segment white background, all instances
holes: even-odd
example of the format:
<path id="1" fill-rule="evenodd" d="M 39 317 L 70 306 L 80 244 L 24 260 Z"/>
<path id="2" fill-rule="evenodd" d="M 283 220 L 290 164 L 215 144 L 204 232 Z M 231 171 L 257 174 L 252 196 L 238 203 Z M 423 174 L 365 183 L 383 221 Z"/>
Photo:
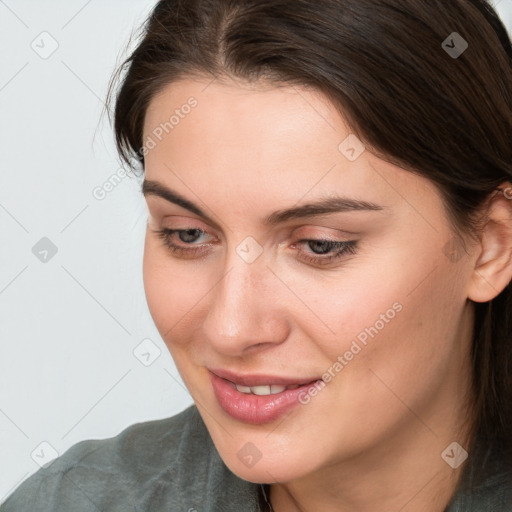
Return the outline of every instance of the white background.
<path id="1" fill-rule="evenodd" d="M 61 453 L 80 440 L 113 436 L 132 423 L 172 416 L 192 403 L 148 311 L 142 283 L 142 257 L 146 212 L 138 178 L 126 177 L 100 201 L 92 193 L 120 169 L 110 127 L 102 109 L 111 72 L 125 55 L 129 37 L 150 11 L 156 0 L 0 0 L 0 328 L 0 503 L 47 459 Z M 45 236 L 57 247 L 57 253 L 41 262 L 31 249 Z M 512 0 L 494 2 L 507 26 L 512 30 Z M 44 54 L 58 44 L 58 48 L 50 57 Z M 39 258 L 46 257 L 42 246 Z"/>

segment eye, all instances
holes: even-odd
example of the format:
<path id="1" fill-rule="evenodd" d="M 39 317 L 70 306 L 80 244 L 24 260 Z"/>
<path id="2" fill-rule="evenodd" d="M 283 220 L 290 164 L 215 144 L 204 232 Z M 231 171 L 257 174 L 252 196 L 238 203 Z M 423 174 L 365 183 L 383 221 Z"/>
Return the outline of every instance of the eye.
<path id="1" fill-rule="evenodd" d="M 311 263 L 319 265 L 325 265 L 340 260 L 347 255 L 357 253 L 357 241 L 336 241 L 324 239 L 303 239 L 293 245 L 306 245 L 313 252 L 301 251 L 299 258 Z"/>
<path id="2" fill-rule="evenodd" d="M 299 246 L 306 246 L 311 251 L 299 250 L 297 258 L 315 265 L 326 265 L 341 260 L 348 255 L 352 255 L 357 253 L 357 241 L 337 241 L 326 239 L 304 239 L 293 243 L 292 248 Z M 197 228 L 185 229 L 176 229 L 164 228 L 154 231 L 158 238 L 162 240 L 165 247 L 178 256 L 189 258 L 195 257 L 200 253 L 206 251 L 205 246 L 212 244 L 204 241 L 202 238 L 211 236 L 205 231 Z"/>
<path id="3" fill-rule="evenodd" d="M 211 236 L 203 230 L 195 228 L 187 229 L 174 229 L 164 228 L 154 231 L 158 238 L 162 240 L 164 245 L 173 253 L 184 256 L 188 256 L 192 257 L 205 248 L 194 242 L 196 242 L 204 236 Z M 198 245 L 198 247 L 193 247 L 193 245 Z M 204 242 L 201 243 L 204 247 Z"/>

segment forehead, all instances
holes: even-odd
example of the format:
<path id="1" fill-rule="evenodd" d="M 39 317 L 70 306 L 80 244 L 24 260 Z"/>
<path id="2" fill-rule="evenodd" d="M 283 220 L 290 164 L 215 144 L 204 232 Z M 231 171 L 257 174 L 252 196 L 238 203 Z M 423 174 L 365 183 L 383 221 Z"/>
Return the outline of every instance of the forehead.
<path id="1" fill-rule="evenodd" d="M 164 136 L 171 133 L 174 139 L 197 137 L 196 143 L 203 145 L 214 139 L 225 149 L 230 145 L 251 149 L 251 141 L 267 142 L 267 150 L 308 138 L 312 150 L 321 139 L 326 147 L 330 144 L 336 151 L 340 135 L 350 132 L 341 116 L 322 93 L 314 89 L 287 85 L 276 86 L 263 82 L 251 83 L 226 80 L 209 82 L 205 80 L 186 79 L 169 85 L 151 100 L 147 111 L 144 126 L 144 137 L 148 136 L 159 127 L 164 127 Z M 165 126 L 170 121 L 172 126 Z"/>
<path id="2" fill-rule="evenodd" d="M 344 151 L 348 137 L 355 137 L 345 119 L 321 92 L 310 88 L 294 86 L 278 86 L 261 83 L 255 84 L 188 79 L 171 84 L 154 97 L 148 108 L 144 125 L 144 141 L 154 140 L 145 158 L 147 178 L 165 183 L 184 192 L 189 189 L 200 195 L 230 195 L 248 205 L 279 201 L 292 203 L 334 191 L 389 205 L 403 203 L 406 196 L 423 208 L 439 207 L 436 188 L 428 180 L 379 159 L 363 146 L 361 155 L 355 160 L 349 159 Z M 431 205 L 418 204 L 429 199 L 427 191 L 433 194 Z M 348 139 L 352 144 L 358 139 Z"/>

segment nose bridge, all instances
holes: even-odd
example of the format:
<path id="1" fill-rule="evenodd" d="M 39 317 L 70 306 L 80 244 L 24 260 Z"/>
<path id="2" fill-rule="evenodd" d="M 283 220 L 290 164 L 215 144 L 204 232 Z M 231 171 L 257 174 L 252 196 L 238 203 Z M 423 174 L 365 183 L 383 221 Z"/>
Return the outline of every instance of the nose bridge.
<path id="1" fill-rule="evenodd" d="M 203 326 L 205 333 L 210 342 L 220 351 L 240 351 L 251 345 L 269 342 L 279 342 L 286 337 L 287 333 L 283 316 L 278 310 L 280 306 L 273 288 L 278 286 L 275 277 L 266 266 L 265 258 L 261 255 L 253 261 L 247 260 L 233 249 L 226 259 L 223 276 L 212 291 L 208 305 L 208 310 Z"/>
<path id="2" fill-rule="evenodd" d="M 265 287 L 264 280 L 269 277 L 264 274 L 269 271 L 267 270 L 262 259 L 252 263 L 248 263 L 240 258 L 234 251 L 226 265 L 227 270 L 216 288 L 216 293 L 213 295 L 214 301 L 211 308 L 211 312 L 221 315 L 227 319 L 227 316 L 231 317 L 232 328 L 237 328 L 236 325 L 238 323 L 247 325 L 251 317 L 262 312 L 258 304 L 264 298 L 265 292 Z"/>

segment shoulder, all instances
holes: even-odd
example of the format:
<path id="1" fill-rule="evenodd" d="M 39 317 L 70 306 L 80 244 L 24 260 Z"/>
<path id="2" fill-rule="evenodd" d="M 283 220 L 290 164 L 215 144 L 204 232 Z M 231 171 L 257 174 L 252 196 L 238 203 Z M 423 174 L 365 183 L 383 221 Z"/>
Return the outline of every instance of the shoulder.
<path id="1" fill-rule="evenodd" d="M 497 512 L 512 512 L 512 473 L 506 472 L 487 479 L 486 483 L 479 486 L 475 489 L 462 491 L 457 494 L 452 501 L 446 512 L 486 512 L 490 511 Z"/>
<path id="2" fill-rule="evenodd" d="M 478 512 L 482 511 L 505 512 L 512 512 L 512 447 L 509 442 L 501 442 L 491 438 L 486 438 L 478 436 L 469 457 L 469 462 L 464 471 L 458 490 L 446 512 Z"/>
<path id="3" fill-rule="evenodd" d="M 1 512 L 73 512 L 124 511 L 194 510 L 193 496 L 204 496 L 204 486 L 218 480 L 217 485 L 229 479 L 241 485 L 240 480 L 227 469 L 217 453 L 196 406 L 193 405 L 171 418 L 135 424 L 125 429 L 118 435 L 108 439 L 83 441 L 74 445 L 61 456 L 26 480 L 6 501 L 0 508 Z"/>

